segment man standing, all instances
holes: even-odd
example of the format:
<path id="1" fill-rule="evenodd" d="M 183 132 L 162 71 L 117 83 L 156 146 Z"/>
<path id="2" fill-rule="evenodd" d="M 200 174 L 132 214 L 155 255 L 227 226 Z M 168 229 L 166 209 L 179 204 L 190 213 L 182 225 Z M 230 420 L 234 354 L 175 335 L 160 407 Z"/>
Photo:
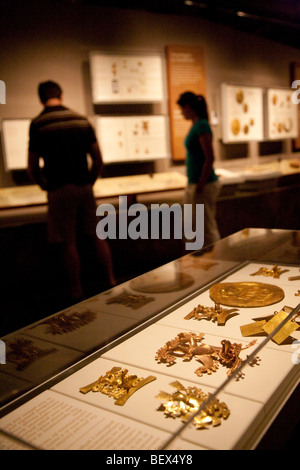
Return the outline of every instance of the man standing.
<path id="1" fill-rule="evenodd" d="M 62 89 L 57 83 L 50 81 L 39 84 L 38 91 L 39 97 L 44 109 L 31 123 L 30 128 L 28 160 L 28 173 L 32 180 L 48 193 L 48 241 L 62 247 L 63 260 L 69 284 L 69 288 L 72 301 L 79 301 L 84 297 L 80 277 L 80 258 L 77 245 L 77 236 L 80 231 L 94 245 L 98 258 L 104 263 L 109 282 L 111 286 L 115 285 L 111 255 L 107 242 L 98 238 L 96 234 L 96 206 L 92 187 L 96 180 L 100 176 L 103 166 L 101 153 L 97 141 L 94 130 L 87 119 L 62 105 Z M 89 166 L 88 154 L 92 158 Z M 43 165 L 39 164 L 42 158 Z"/>

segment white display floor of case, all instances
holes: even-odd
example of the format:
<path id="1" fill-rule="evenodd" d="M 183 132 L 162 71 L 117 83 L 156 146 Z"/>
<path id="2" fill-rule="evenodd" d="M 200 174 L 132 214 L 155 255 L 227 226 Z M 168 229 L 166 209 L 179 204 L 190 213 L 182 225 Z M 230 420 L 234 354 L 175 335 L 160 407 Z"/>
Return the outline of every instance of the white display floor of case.
<path id="1" fill-rule="evenodd" d="M 224 326 L 210 320 L 185 319 L 186 315 L 199 305 L 211 307 L 214 303 L 210 296 L 209 287 L 172 310 L 164 316 L 158 316 L 158 320 L 109 349 L 89 363 L 1 418 L 0 427 L 4 434 L 0 439 L 0 448 L 19 447 L 21 443 L 7 440 L 7 435 L 18 438 L 25 445 L 39 449 L 54 449 L 155 450 L 164 448 L 166 443 L 170 443 L 168 449 L 194 450 L 207 449 L 221 450 L 254 448 L 272 420 L 299 382 L 300 375 L 299 362 L 294 360 L 295 344 L 300 344 L 300 329 L 294 331 L 292 337 L 280 345 L 271 339 L 260 349 L 254 359 L 242 369 L 242 373 L 227 381 L 228 368 L 220 364 L 216 371 L 197 376 L 195 372 L 202 364 L 196 359 L 184 360 L 178 355 L 172 365 L 160 362 L 155 357 L 158 350 L 181 333 L 205 334 L 202 343 L 219 348 L 223 339 L 246 346 L 252 341 L 257 342 L 241 352 L 240 357 L 244 362 L 268 336 L 242 337 L 240 326 L 253 322 L 258 318 L 272 315 L 287 306 L 293 309 L 299 305 L 299 267 L 279 265 L 283 272 L 278 279 L 255 274 L 263 267 L 270 269 L 271 265 L 250 262 L 224 277 L 221 282 L 259 282 L 280 287 L 284 292 L 284 298 L 270 306 L 238 308 L 236 314 L 228 318 Z M 161 402 L 156 396 L 162 391 L 172 393 L 171 383 L 177 380 L 185 387 L 197 387 L 206 393 L 213 394 L 220 388 L 217 398 L 226 404 L 230 411 L 229 418 L 221 420 L 220 426 L 198 429 L 192 424 L 181 430 L 183 424 L 180 418 L 167 417 L 158 408 Z M 98 392 L 80 393 L 79 388 L 95 381 L 114 367 L 128 368 L 128 373 L 145 378 L 152 375 L 155 379 L 135 392 L 123 406 L 116 405 L 113 398 Z"/>

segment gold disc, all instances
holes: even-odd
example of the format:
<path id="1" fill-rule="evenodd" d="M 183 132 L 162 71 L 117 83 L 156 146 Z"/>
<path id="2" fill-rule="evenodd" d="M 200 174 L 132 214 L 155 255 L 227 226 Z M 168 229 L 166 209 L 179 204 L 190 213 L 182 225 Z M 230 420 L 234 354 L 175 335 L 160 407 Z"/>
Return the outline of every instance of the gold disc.
<path id="1" fill-rule="evenodd" d="M 283 290 L 279 287 L 274 285 L 256 282 L 233 282 L 229 283 L 220 283 L 212 286 L 209 291 L 211 299 L 216 303 L 219 303 L 223 305 L 235 307 L 258 307 L 271 305 L 280 301 L 283 299 L 285 295 Z"/>
<path id="2" fill-rule="evenodd" d="M 232 132 L 234 135 L 238 135 L 240 131 L 240 124 L 238 120 L 239 119 L 234 119 L 231 124 L 231 128 Z"/>
<path id="3" fill-rule="evenodd" d="M 242 90 L 238 90 L 236 93 L 236 99 L 238 103 L 242 103 L 243 102 L 243 98 L 244 98 L 243 92 Z"/>

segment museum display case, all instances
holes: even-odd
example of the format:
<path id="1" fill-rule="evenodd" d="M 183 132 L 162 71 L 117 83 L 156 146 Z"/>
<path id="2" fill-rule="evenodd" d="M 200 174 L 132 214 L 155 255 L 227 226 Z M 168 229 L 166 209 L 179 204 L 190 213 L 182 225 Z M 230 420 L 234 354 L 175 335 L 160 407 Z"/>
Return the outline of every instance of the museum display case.
<path id="1" fill-rule="evenodd" d="M 0 372 L 1 430 L 0 449 L 22 449 L 181 450 L 255 449 L 281 410 L 287 405 L 300 380 L 300 231 L 248 228 L 221 240 L 209 247 L 186 255 L 174 261 L 1 338 Z M 294 416 L 300 415 L 299 407 L 293 410 Z"/>

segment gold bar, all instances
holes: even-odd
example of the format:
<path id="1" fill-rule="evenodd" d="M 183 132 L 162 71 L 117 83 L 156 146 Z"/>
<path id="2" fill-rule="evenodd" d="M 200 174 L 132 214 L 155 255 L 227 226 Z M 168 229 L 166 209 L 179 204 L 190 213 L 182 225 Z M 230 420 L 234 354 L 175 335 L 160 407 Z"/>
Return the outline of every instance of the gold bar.
<path id="1" fill-rule="evenodd" d="M 266 324 L 266 320 L 260 320 L 262 321 L 257 321 L 254 323 L 247 324 L 242 326 L 240 326 L 240 331 L 241 329 L 242 336 L 250 336 L 258 334 L 264 333 L 263 329 L 261 328 Z"/>

